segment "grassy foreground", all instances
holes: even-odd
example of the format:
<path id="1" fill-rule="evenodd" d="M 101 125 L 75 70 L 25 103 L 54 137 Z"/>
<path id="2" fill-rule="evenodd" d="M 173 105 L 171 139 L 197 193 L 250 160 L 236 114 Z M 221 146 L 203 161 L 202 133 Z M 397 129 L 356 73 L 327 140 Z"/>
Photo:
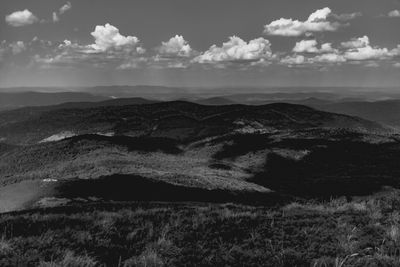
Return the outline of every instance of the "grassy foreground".
<path id="1" fill-rule="evenodd" d="M 281 207 L 256 207 L 233 204 L 169 203 L 123 203 L 91 204 L 81 207 L 73 206 L 0 215 L 0 266 L 400 266 L 400 191 L 391 189 L 368 197 L 355 199 L 348 201 L 344 198 L 324 202 L 312 201 L 292 203 Z"/>

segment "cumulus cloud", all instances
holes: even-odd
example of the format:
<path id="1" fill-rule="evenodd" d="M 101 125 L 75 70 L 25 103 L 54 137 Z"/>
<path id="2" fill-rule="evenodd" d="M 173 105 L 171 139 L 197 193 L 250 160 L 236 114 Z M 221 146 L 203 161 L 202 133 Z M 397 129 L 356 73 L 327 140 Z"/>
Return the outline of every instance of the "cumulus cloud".
<path id="1" fill-rule="evenodd" d="M 349 60 L 355 60 L 359 61 L 361 60 L 382 59 L 387 58 L 390 56 L 387 48 L 375 48 L 370 46 L 366 46 L 366 47 L 359 48 L 345 52 L 345 58 Z"/>
<path id="2" fill-rule="evenodd" d="M 326 54 L 321 54 L 311 57 L 307 57 L 303 55 L 296 54 L 287 56 L 281 59 L 280 63 L 284 65 L 293 66 L 297 65 L 304 66 L 321 66 L 328 64 L 332 65 L 333 64 L 339 64 L 343 63 L 347 61 L 345 57 L 342 55 L 335 53 L 324 53 Z"/>
<path id="3" fill-rule="evenodd" d="M 334 48 L 331 43 L 322 44 L 320 48 L 318 46 L 318 42 L 315 40 L 304 40 L 297 42 L 292 51 L 294 54 L 281 58 L 280 63 L 291 66 L 295 65 L 308 66 L 321 66 L 321 64 L 341 64 L 346 62 L 350 64 L 361 64 L 367 67 L 374 67 L 379 66 L 379 61 L 385 61 L 390 62 L 395 58 L 400 56 L 400 45 L 396 48 L 389 50 L 388 48 L 371 45 L 368 35 L 357 38 L 353 38 L 340 44 L 338 48 Z M 309 54 L 317 54 L 313 56 Z"/>
<path id="4" fill-rule="evenodd" d="M 162 42 L 160 46 L 154 50 L 158 53 L 149 60 L 149 66 L 152 68 L 187 68 L 190 64 L 191 59 L 199 53 L 192 49 L 188 42 L 180 35 L 176 35 L 165 42 Z"/>
<path id="5" fill-rule="evenodd" d="M 26 9 L 22 11 L 17 11 L 10 14 L 5 17 L 5 21 L 11 26 L 15 27 L 19 27 L 33 24 L 39 21 L 39 20 L 32 12 L 27 9 Z"/>
<path id="6" fill-rule="evenodd" d="M 26 44 L 22 41 L 6 42 L 8 41 L 4 40 L 0 42 L 0 61 L 7 60 L 7 62 L 11 62 L 12 60 L 12 56 L 14 56 L 22 53 L 28 49 L 28 44 Z"/>
<path id="7" fill-rule="evenodd" d="M 186 40 L 180 35 L 176 35 L 168 40 L 167 42 L 162 42 L 162 45 L 158 48 L 158 52 L 160 56 L 167 57 L 189 57 L 193 54 L 193 50 L 192 49 Z"/>
<path id="8" fill-rule="evenodd" d="M 354 48 L 359 48 L 364 47 L 368 45 L 369 45 L 369 38 L 368 36 L 365 36 L 357 38 L 353 38 L 349 41 L 343 42 L 341 44 L 342 47 L 347 48 L 353 49 Z"/>
<path id="9" fill-rule="evenodd" d="M 361 60 L 382 59 L 390 57 L 390 51 L 386 48 L 372 47 L 370 44 L 369 38 L 366 36 L 357 38 L 347 42 L 343 42 L 342 45 L 343 47 L 348 48 L 344 55 L 346 59 L 359 61 Z"/>
<path id="10" fill-rule="evenodd" d="M 398 10 L 393 10 L 389 12 L 387 16 L 391 18 L 400 17 L 400 11 Z"/>
<path id="11" fill-rule="evenodd" d="M 91 34 L 94 39 L 94 43 L 85 45 L 66 40 L 57 46 L 52 53 L 48 53 L 43 56 L 38 55 L 34 57 L 34 62 L 44 65 L 62 66 L 75 65 L 87 65 L 99 67 L 109 67 L 116 68 L 120 67 L 126 70 L 130 65 L 131 67 L 145 61 L 142 59 L 139 60 L 146 51 L 145 49 L 140 46 L 140 42 L 138 38 L 134 36 L 125 36 L 120 33 L 118 28 L 109 24 L 95 26 L 94 30 Z"/>
<path id="12" fill-rule="evenodd" d="M 136 69 L 140 67 L 145 65 L 149 60 L 147 57 L 134 57 L 125 61 L 116 68 L 120 70 L 125 70 Z"/>
<path id="13" fill-rule="evenodd" d="M 271 49 L 271 45 L 269 41 L 263 38 L 258 38 L 247 42 L 238 37 L 233 36 L 230 37 L 228 42 L 223 43 L 221 47 L 215 45 L 211 46 L 208 50 L 196 57 L 193 61 L 199 63 L 206 63 L 237 62 L 256 62 L 262 60 L 271 59 L 273 56 Z"/>
<path id="14" fill-rule="evenodd" d="M 136 47 L 139 42 L 138 38 L 134 36 L 124 36 L 120 34 L 119 29 L 107 23 L 104 26 L 100 25 L 96 26 L 94 31 L 90 34 L 95 38 L 95 43 L 90 46 L 95 50 L 106 51 L 112 49 L 127 49 L 129 50 L 134 49 L 136 52 Z"/>
<path id="15" fill-rule="evenodd" d="M 63 14 L 68 11 L 72 8 L 72 4 L 69 2 L 68 2 L 62 6 L 59 10 L 59 14 Z"/>
<path id="16" fill-rule="evenodd" d="M 21 53 L 26 50 L 26 47 L 23 41 L 16 41 L 18 42 L 14 42 L 10 44 L 10 47 L 13 55 L 15 55 Z"/>
<path id="17" fill-rule="evenodd" d="M 301 55 L 294 55 L 290 56 L 287 56 L 283 58 L 282 58 L 280 62 L 286 65 L 290 65 L 288 66 L 295 65 L 301 65 L 307 63 L 307 58 L 305 56 Z"/>
<path id="18" fill-rule="evenodd" d="M 60 18 L 61 16 L 72 8 L 72 4 L 69 2 L 63 5 L 63 6 L 59 8 L 59 10 L 52 13 L 52 19 L 53 23 L 56 23 L 60 21 Z"/>
<path id="19" fill-rule="evenodd" d="M 341 63 L 346 62 L 346 58 L 342 55 L 335 53 L 328 53 L 326 54 L 318 55 L 311 59 L 311 62 L 320 63 Z"/>
<path id="20" fill-rule="evenodd" d="M 296 43 L 295 47 L 293 48 L 293 52 L 300 53 L 305 53 L 303 52 L 312 53 L 318 53 L 317 42 L 316 40 L 301 40 L 301 41 Z"/>
<path id="21" fill-rule="evenodd" d="M 297 42 L 294 48 L 293 47 L 293 52 L 300 53 L 323 53 L 330 52 L 334 51 L 334 50 L 331 43 L 325 43 L 321 45 L 321 49 L 317 47 L 318 43 L 316 40 L 302 40 L 298 42 Z"/>
<path id="22" fill-rule="evenodd" d="M 337 30 L 344 25 L 337 20 L 343 21 L 352 19 L 358 16 L 355 14 L 351 14 L 337 15 L 333 14 L 331 9 L 327 7 L 317 10 L 310 15 L 307 20 L 303 21 L 296 20 L 292 19 L 282 18 L 271 22 L 271 23 L 264 26 L 264 33 L 268 35 L 287 36 L 300 36 L 318 32 L 332 32 Z"/>
<path id="23" fill-rule="evenodd" d="M 52 16 L 53 22 L 58 22 L 59 20 L 59 18 L 56 12 L 53 12 Z"/>

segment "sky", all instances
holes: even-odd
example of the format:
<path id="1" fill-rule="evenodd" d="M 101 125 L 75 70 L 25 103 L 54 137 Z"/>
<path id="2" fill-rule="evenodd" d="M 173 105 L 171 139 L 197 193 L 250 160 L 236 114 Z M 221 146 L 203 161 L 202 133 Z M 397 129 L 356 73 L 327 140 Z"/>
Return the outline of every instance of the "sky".
<path id="1" fill-rule="evenodd" d="M 377 87 L 400 87 L 400 0 L 188 0 L 0 0 L 0 87 L 37 86 L 72 87 L 106 85 L 154 85 L 188 87 L 288 87 L 305 86 L 322 87 L 326 86 Z"/>

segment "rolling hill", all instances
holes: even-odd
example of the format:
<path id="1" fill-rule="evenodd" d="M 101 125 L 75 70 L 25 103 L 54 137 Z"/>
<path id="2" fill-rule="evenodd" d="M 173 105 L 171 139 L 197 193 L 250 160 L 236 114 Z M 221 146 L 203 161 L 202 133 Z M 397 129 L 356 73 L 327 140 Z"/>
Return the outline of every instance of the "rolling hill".
<path id="1" fill-rule="evenodd" d="M 388 125 L 393 126 L 400 127 L 400 100 L 387 100 L 383 101 L 368 102 L 364 101 L 332 103 L 323 105 L 317 104 L 313 104 L 309 105 L 318 109 L 323 110 L 330 112 L 337 112 L 348 115 L 352 116 L 356 116 Z"/>
<path id="2" fill-rule="evenodd" d="M 331 197 L 346 186 L 345 194 L 362 194 L 377 190 L 385 185 L 397 186 L 399 171 L 394 161 L 400 154 L 396 141 L 380 125 L 353 117 L 319 111 L 303 106 L 287 104 L 274 104 L 263 106 L 205 106 L 184 102 L 164 102 L 154 104 L 100 107 L 81 109 L 56 109 L 33 115 L 27 119 L 1 124 L 0 133 L 5 137 L 0 155 L 0 199 L 3 204 L 2 210 L 8 210 L 39 206 L 48 198 L 72 202 L 76 199 L 117 200 L 119 196 L 107 194 L 104 188 L 112 188 L 113 192 L 123 192 L 127 187 L 136 188 L 127 191 L 123 198 L 129 200 L 233 201 L 270 204 L 296 197 Z M 163 193 L 157 196 L 147 193 L 152 187 Z M 361 180 L 365 185 L 365 190 L 358 191 Z M 320 160 L 332 168 L 319 167 Z M 77 190 L 84 187 L 93 188 L 85 192 Z M 352 179 L 348 179 L 348 172 L 353 172 Z M 59 134 L 66 130 L 70 131 L 68 135 Z M 72 192 L 82 192 L 77 195 Z"/>
<path id="3" fill-rule="evenodd" d="M 0 139 L 11 144 L 34 144 L 51 137 L 68 133 L 68 135 L 94 134 L 140 136 L 165 137 L 188 142 L 208 137 L 230 133 L 234 131 L 257 131 L 266 132 L 278 130 L 290 130 L 310 128 L 314 127 L 345 128 L 361 131 L 378 132 L 387 132 L 388 130 L 376 123 L 355 117 L 319 111 L 305 106 L 288 104 L 272 104 L 260 106 L 233 105 L 225 106 L 206 106 L 180 101 L 150 104 L 119 106 L 102 106 L 98 107 L 66 109 L 62 108 L 34 109 L 22 109 L 0 113 Z"/>
<path id="4" fill-rule="evenodd" d="M 349 266 L 366 266 L 364 259 L 371 261 L 397 248 L 392 236 L 395 221 L 398 217 L 399 193 L 400 181 L 400 144 L 396 135 L 377 123 L 355 117 L 320 111 L 305 106 L 289 104 L 208 106 L 180 101 L 131 105 L 133 100 L 113 101 L 110 105 L 96 104 L 78 108 L 69 103 L 57 106 L 25 108 L 0 113 L 0 227 L 3 231 L 0 240 L 0 265 L 11 266 L 25 265 L 30 266 L 148 266 L 156 262 L 156 266 L 190 265 L 194 262 L 207 266 L 235 265 L 239 262 L 253 266 L 333 266 L 339 259 L 348 259 Z M 389 266 L 396 257 L 386 257 Z M 380 248 L 372 252 L 371 247 Z"/>

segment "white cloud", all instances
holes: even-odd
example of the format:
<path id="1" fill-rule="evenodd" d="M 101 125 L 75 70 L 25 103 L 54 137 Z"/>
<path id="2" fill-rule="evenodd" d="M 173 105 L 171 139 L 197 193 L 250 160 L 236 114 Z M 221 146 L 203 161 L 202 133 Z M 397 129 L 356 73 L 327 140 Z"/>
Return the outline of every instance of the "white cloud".
<path id="1" fill-rule="evenodd" d="M 341 63 L 346 62 L 346 58 L 343 56 L 339 54 L 333 53 L 328 53 L 326 54 L 318 55 L 311 59 L 311 62 L 322 63 Z"/>
<path id="2" fill-rule="evenodd" d="M 305 56 L 301 55 L 294 55 L 292 56 L 287 56 L 279 61 L 282 63 L 289 66 L 294 65 L 301 65 L 307 63 L 307 58 Z"/>
<path id="3" fill-rule="evenodd" d="M 14 42 L 10 44 L 10 47 L 13 55 L 19 54 L 20 53 L 26 50 L 26 47 L 24 43 L 25 42 L 19 41 L 15 42 Z"/>
<path id="4" fill-rule="evenodd" d="M 369 38 L 368 36 L 362 36 L 364 37 L 354 38 L 349 41 L 343 42 L 341 44 L 342 47 L 347 48 L 351 48 L 349 49 L 355 48 L 359 48 L 367 46 L 370 43 Z"/>
<path id="5" fill-rule="evenodd" d="M 399 57 L 400 55 L 400 45 L 398 45 L 398 46 L 390 51 L 390 55 L 393 57 Z"/>
<path id="6" fill-rule="evenodd" d="M 160 55 L 164 57 L 189 57 L 193 54 L 193 50 L 192 49 L 188 43 L 183 37 L 184 36 L 177 35 L 176 36 L 171 38 L 166 42 L 162 42 L 162 44 L 159 48 L 158 50 L 159 54 Z"/>
<path id="7" fill-rule="evenodd" d="M 342 55 L 332 52 L 333 53 L 329 53 L 317 55 L 313 57 L 307 57 L 303 55 L 296 54 L 294 55 L 290 55 L 285 57 L 280 60 L 280 63 L 285 65 L 292 66 L 300 65 L 301 66 L 321 66 L 321 64 L 338 64 L 343 63 L 347 61 L 345 57 Z"/>
<path id="8" fill-rule="evenodd" d="M 5 17 L 5 21 L 11 26 L 15 27 L 19 27 L 33 24 L 39 21 L 37 17 L 30 11 L 27 9 L 26 9 L 22 11 L 17 11 L 13 13 L 8 15 Z"/>
<path id="9" fill-rule="evenodd" d="M 321 45 L 321 49 L 317 47 L 318 43 L 316 40 L 302 40 L 298 42 L 297 42 L 295 46 L 292 51 L 298 53 L 322 53 L 333 52 L 334 50 L 331 43 L 325 43 Z"/>
<path id="10" fill-rule="evenodd" d="M 246 42 L 240 38 L 235 36 L 230 37 L 228 42 L 223 43 L 221 47 L 215 45 L 211 46 L 208 50 L 196 57 L 193 61 L 199 63 L 210 63 L 233 62 L 254 62 L 258 61 L 272 58 L 273 56 L 271 49 L 271 45 L 269 41 L 263 38 L 259 38 Z"/>
<path id="11" fill-rule="evenodd" d="M 345 54 L 346 59 L 351 60 L 355 60 L 359 61 L 361 60 L 382 59 L 387 58 L 390 56 L 389 52 L 387 48 L 376 48 L 369 46 L 365 46 L 367 47 L 358 48 L 351 50 L 347 51 Z"/>
<path id="12" fill-rule="evenodd" d="M 349 13 L 337 15 L 338 14 L 332 14 L 332 16 L 338 20 L 343 21 L 347 21 L 355 19 L 363 15 L 362 14 L 361 12 L 356 12 L 354 13 Z"/>
<path id="13" fill-rule="evenodd" d="M 393 66 L 397 68 L 400 68 L 400 62 L 396 62 L 398 63 L 394 63 Z"/>
<path id="14" fill-rule="evenodd" d="M 68 2 L 65 4 L 60 8 L 59 8 L 58 12 L 53 12 L 52 15 L 52 21 L 55 23 L 60 21 L 60 16 L 67 12 L 68 11 L 72 8 L 72 4 L 69 2 Z"/>
<path id="15" fill-rule="evenodd" d="M 393 10 L 388 13 L 388 17 L 394 18 L 396 17 L 400 17 L 400 11 L 398 10 Z"/>
<path id="16" fill-rule="evenodd" d="M 59 20 L 59 18 L 56 12 L 53 12 L 52 15 L 53 22 L 58 22 Z"/>
<path id="17" fill-rule="evenodd" d="M 155 49 L 157 54 L 150 59 L 148 65 L 152 68 L 156 69 L 167 68 L 187 68 L 190 64 L 190 60 L 196 55 L 198 55 L 198 52 L 192 49 L 187 41 L 182 37 L 184 36 L 176 35 L 165 42 L 162 42 L 160 46 Z"/>
<path id="18" fill-rule="evenodd" d="M 332 48 L 332 44 L 330 43 L 325 43 L 321 45 L 321 47 L 320 52 L 324 53 L 333 52 L 337 52 L 337 50 Z"/>
<path id="19" fill-rule="evenodd" d="M 90 34 L 95 38 L 95 43 L 90 46 L 95 50 L 106 51 L 112 49 L 126 49 L 131 50 L 133 47 L 136 52 L 136 47 L 139 43 L 139 39 L 134 36 L 124 36 L 120 34 L 119 29 L 107 23 L 105 26 L 100 25 L 96 26 L 94 31 Z"/>
<path id="20" fill-rule="evenodd" d="M 312 53 L 317 53 L 319 49 L 317 47 L 317 41 L 315 40 L 301 40 L 301 41 L 296 43 L 295 47 L 293 48 L 293 52 L 300 53 L 305 53 L 303 52 Z"/>
<path id="21" fill-rule="evenodd" d="M 1 41 L 3 42 L 0 42 L 0 63 L 3 59 L 4 55 L 6 52 L 6 48 L 4 47 L 5 43 L 5 41 Z"/>
<path id="22" fill-rule="evenodd" d="M 369 39 L 367 36 L 364 36 L 359 38 L 353 39 L 347 42 L 342 42 L 341 46 L 348 49 L 344 54 L 345 58 L 349 60 L 360 61 L 364 60 L 379 59 L 384 59 L 392 56 L 387 48 L 371 47 Z"/>
<path id="23" fill-rule="evenodd" d="M 99 67 L 127 69 L 144 62 L 142 54 L 146 53 L 146 50 L 140 46 L 139 39 L 133 36 L 125 36 L 120 33 L 118 28 L 109 24 L 103 26 L 101 25 L 96 26 L 94 31 L 90 34 L 94 37 L 94 43 L 85 45 L 66 40 L 53 49 L 53 52 L 43 56 L 38 55 L 33 58 L 34 62 L 44 65 L 44 67 L 53 66 L 68 66 L 83 65 Z"/>
<path id="24" fill-rule="evenodd" d="M 138 46 L 140 47 L 136 47 L 136 52 L 139 54 L 145 54 L 146 53 L 146 49 L 142 47 Z"/>
<path id="25" fill-rule="evenodd" d="M 331 21 L 327 19 L 333 15 L 331 9 L 327 7 L 324 8 L 317 10 L 309 16 L 306 21 L 302 21 L 291 19 L 281 18 L 270 23 L 264 26 L 264 33 L 268 35 L 289 36 L 300 36 L 305 35 L 310 33 L 331 31 L 336 31 L 342 24 L 336 21 Z"/>
<path id="26" fill-rule="evenodd" d="M 68 11 L 72 8 L 72 4 L 69 2 L 68 2 L 60 8 L 59 11 L 60 14 L 63 14 Z"/>
<path id="27" fill-rule="evenodd" d="M 348 41 L 341 43 L 339 48 L 333 48 L 331 43 L 322 44 L 320 48 L 318 48 L 318 44 L 316 40 L 305 40 L 297 42 L 292 51 L 296 54 L 288 55 L 280 60 L 281 64 L 294 65 L 319 65 L 324 63 L 327 64 L 339 64 L 347 62 L 350 64 L 358 64 L 363 62 L 363 66 L 370 67 L 378 67 L 380 61 L 391 60 L 400 55 L 400 45 L 396 48 L 390 50 L 384 47 L 372 46 L 367 35 L 359 38 L 354 38 Z M 313 57 L 306 57 L 306 55 L 300 55 L 297 53 L 319 54 Z"/>
<path id="28" fill-rule="evenodd" d="M 134 57 L 127 60 L 118 66 L 117 69 L 121 70 L 125 70 L 136 69 L 142 66 L 148 62 L 148 58 L 144 57 Z"/>

